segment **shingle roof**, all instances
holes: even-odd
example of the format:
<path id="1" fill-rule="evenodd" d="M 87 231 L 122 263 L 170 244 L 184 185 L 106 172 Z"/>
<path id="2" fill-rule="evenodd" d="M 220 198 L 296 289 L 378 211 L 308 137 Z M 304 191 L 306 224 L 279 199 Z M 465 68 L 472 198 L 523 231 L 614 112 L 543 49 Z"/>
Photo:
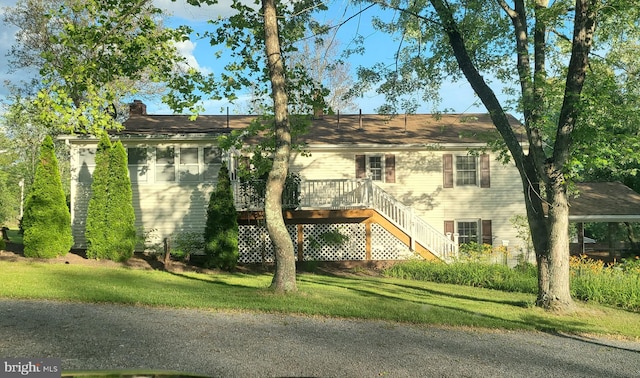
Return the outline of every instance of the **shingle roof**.
<path id="1" fill-rule="evenodd" d="M 602 182 L 598 183 L 580 183 L 575 185 L 579 194 L 569 200 L 570 206 L 570 219 L 573 221 L 609 221 L 613 222 L 636 221 L 640 221 L 640 194 L 634 191 L 630 188 L 619 182 Z"/>
<path id="2" fill-rule="evenodd" d="M 486 142 L 492 135 L 497 138 L 497 132 L 488 114 L 444 114 L 438 115 L 424 114 L 400 115 L 394 117 L 383 115 L 326 115 L 319 119 L 313 119 L 308 132 L 298 141 L 310 144 L 419 144 Z M 122 135 L 142 135 L 146 136 L 188 134 L 198 133 L 211 134 L 227 133 L 231 130 L 244 128 L 257 116 L 243 115 L 213 115 L 199 116 L 192 122 L 187 115 L 133 115 L 124 123 L 125 129 L 118 134 Z M 511 115 L 509 120 L 524 140 L 522 125 Z"/>

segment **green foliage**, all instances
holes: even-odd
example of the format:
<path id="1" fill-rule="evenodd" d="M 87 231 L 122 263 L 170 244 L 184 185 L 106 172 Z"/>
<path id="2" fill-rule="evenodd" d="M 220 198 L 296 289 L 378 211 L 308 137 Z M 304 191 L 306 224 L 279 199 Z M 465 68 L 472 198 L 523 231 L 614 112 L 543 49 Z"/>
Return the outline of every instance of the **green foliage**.
<path id="1" fill-rule="evenodd" d="M 459 257 L 460 261 L 469 262 L 487 262 L 492 255 L 493 251 L 492 246 L 488 244 L 480 244 L 476 242 L 472 241 L 472 242 L 460 245 L 459 250 Z"/>
<path id="2" fill-rule="evenodd" d="M 339 228 L 337 229 L 321 233 L 317 239 L 312 236 L 308 238 L 309 240 L 310 248 L 317 250 L 321 249 L 323 245 L 335 246 L 339 246 L 343 245 L 349 241 L 349 236 L 342 233 Z"/>
<path id="3" fill-rule="evenodd" d="M 172 239 L 171 256 L 172 256 L 180 261 L 188 261 L 193 253 L 204 251 L 204 245 L 203 234 L 195 232 L 180 232 Z"/>
<path id="4" fill-rule="evenodd" d="M 66 198 L 62 186 L 52 138 L 47 136 L 41 146 L 40 161 L 36 171 L 34 182 L 26 198 L 22 226 L 24 230 L 24 254 L 28 257 L 52 258 L 66 254 L 73 244 L 69 209 L 66 204 Z"/>
<path id="5" fill-rule="evenodd" d="M 218 175 L 218 179 L 216 187 L 212 193 L 209 201 L 206 224 L 203 237 L 204 239 L 204 250 L 207 257 L 205 265 L 209 267 L 216 267 L 227 270 L 234 270 L 239 256 L 238 245 L 238 238 L 239 230 L 237 220 L 237 215 L 228 170 L 226 165 L 222 165 Z"/>
<path id="6" fill-rule="evenodd" d="M 132 191 L 127 169 L 127 159 L 125 149 L 119 141 L 112 145 L 107 135 L 102 134 L 96 154 L 96 167 L 93 174 L 91 198 L 89 202 L 85 235 L 87 240 L 87 258 L 108 259 L 116 261 L 125 261 L 132 256 L 136 243 L 135 216 L 132 201 Z"/>
<path id="7" fill-rule="evenodd" d="M 4 224 L 12 218 L 16 219 L 16 199 L 12 195 L 8 187 L 6 178 L 4 174 L 0 174 L 0 204 L 2 204 L 0 207 L 0 225 Z"/>
<path id="8" fill-rule="evenodd" d="M 390 277 L 488 288 L 498 290 L 528 293 L 537 293 L 537 266 L 527 263 L 522 263 L 513 268 L 502 265 L 473 262 L 448 264 L 419 261 L 409 261 L 397 264 L 385 270 L 385 275 Z M 585 301 L 592 301 L 635 311 L 640 311 L 640 259 L 636 258 L 624 259 L 621 263 L 608 264 L 582 256 L 574 256 L 570 258 L 571 292 L 575 298 Z"/>
<path id="9" fill-rule="evenodd" d="M 239 173 L 240 189 L 243 197 L 251 204 L 264 204 L 267 184 L 268 170 L 258 177 L 259 169 L 251 170 L 240 168 Z M 299 174 L 295 172 L 288 172 L 285 182 L 281 198 L 283 209 L 297 209 L 300 204 L 300 190 L 301 178 Z M 271 160 L 268 160 L 267 170 L 271 168 Z"/>
<path id="10" fill-rule="evenodd" d="M 135 214 L 133 206 L 131 183 L 128 175 L 127 158 L 126 151 L 121 142 L 117 141 L 111 150 L 109 156 L 110 162 L 109 166 L 111 175 L 108 190 L 110 200 L 107 207 L 107 211 L 109 223 L 108 226 L 110 230 L 108 241 L 111 246 L 111 259 L 121 261 L 126 260 L 132 256 L 136 243 Z"/>
<path id="11" fill-rule="evenodd" d="M 238 90 L 245 88 L 250 89 L 255 99 L 254 109 L 259 114 L 273 113 L 273 108 L 266 99 L 271 95 L 270 78 L 265 54 L 264 27 L 264 15 L 261 8 L 253 6 L 238 0 L 233 0 L 231 7 L 237 12 L 230 17 L 211 20 L 212 30 L 205 33 L 204 37 L 209 39 L 212 46 L 219 48 L 216 54 L 228 62 L 221 71 L 223 72 L 216 80 L 215 94 L 219 97 L 223 97 L 232 101 L 236 99 Z M 327 90 L 312 77 L 308 67 L 304 67 L 301 60 L 289 59 L 298 49 L 297 44 L 310 34 L 316 39 L 320 39 L 328 30 L 312 18 L 314 12 L 327 9 L 326 3 L 316 0 L 304 0 L 288 4 L 276 2 L 278 22 L 280 49 L 284 61 L 286 86 L 291 114 L 310 114 L 314 105 L 319 105 L 316 96 L 317 92 L 327 95 Z M 212 0 L 190 0 L 193 5 L 211 4 Z"/>
<path id="12" fill-rule="evenodd" d="M 151 93 L 165 89 L 166 97 L 172 99 L 171 105 L 193 106 L 190 88 L 183 84 L 192 71 L 175 68 L 185 61 L 176 50 L 175 43 L 184 40 L 190 30 L 164 28 L 161 23 L 161 10 L 151 2 L 134 0 L 115 0 L 106 2 L 97 0 L 56 0 L 49 2 L 35 2 L 20 0 L 14 7 L 8 8 L 4 16 L 5 22 L 18 28 L 17 45 L 12 49 L 10 63 L 13 68 L 35 68 L 40 75 L 36 89 L 37 95 L 29 98 L 35 109 L 37 124 L 46 126 L 52 129 L 99 134 L 102 130 L 119 128 L 122 120 L 121 98 L 131 96 L 141 90 Z M 169 88 L 158 87 L 159 81 Z M 40 38 L 30 38 L 36 34 Z"/>
<path id="13" fill-rule="evenodd" d="M 526 269 L 513 269 L 504 265 L 475 262 L 458 262 L 451 264 L 435 263 L 420 261 L 410 261 L 394 265 L 385 271 L 385 275 L 391 277 L 463 285 L 507 291 L 527 293 L 537 293 L 537 279 L 536 270 Z"/>
<path id="14" fill-rule="evenodd" d="M 624 259 L 622 263 L 605 265 L 602 261 L 595 260 L 582 256 L 572 256 L 570 261 L 571 271 L 571 291 L 573 296 L 585 301 L 593 301 L 636 311 L 640 311 L 640 260 L 634 259 Z"/>
<path id="15" fill-rule="evenodd" d="M 5 240 L 0 238 L 0 251 L 6 249 L 6 244 Z"/>
<path id="16" fill-rule="evenodd" d="M 105 258 L 109 253 L 109 247 L 107 241 L 108 226 L 107 209 L 109 198 L 109 193 L 108 191 L 110 175 L 109 163 L 109 156 L 112 145 L 108 136 L 105 132 L 101 137 L 96 151 L 95 162 L 96 165 L 92 176 L 91 191 L 91 195 L 88 206 L 86 224 L 85 235 L 87 242 L 87 249 L 86 253 L 88 258 Z"/>

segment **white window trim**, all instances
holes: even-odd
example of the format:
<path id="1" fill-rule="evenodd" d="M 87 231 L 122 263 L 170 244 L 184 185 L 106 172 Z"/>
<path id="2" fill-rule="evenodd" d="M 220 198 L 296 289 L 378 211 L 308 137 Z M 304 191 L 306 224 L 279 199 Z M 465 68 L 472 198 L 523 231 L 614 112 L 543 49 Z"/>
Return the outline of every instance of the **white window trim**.
<path id="1" fill-rule="evenodd" d="M 377 182 L 382 182 L 382 183 L 386 182 L 386 177 L 385 154 L 365 154 L 365 170 L 366 176 L 367 178 Z M 381 166 L 381 179 L 379 180 L 373 180 L 371 171 L 370 160 L 373 157 L 378 157 L 380 158 Z"/>
<path id="2" fill-rule="evenodd" d="M 127 164 L 127 170 L 131 176 L 131 167 L 136 167 L 136 175 L 140 167 L 146 167 L 146 171 L 144 175 L 142 180 L 138 178 L 134 180 L 130 175 L 130 181 L 138 185 L 143 184 L 147 184 L 155 182 L 155 147 L 152 153 L 149 152 L 149 148 L 152 146 L 146 145 L 141 146 L 137 145 L 125 145 L 126 152 L 129 153 L 129 149 L 144 149 L 146 152 L 146 164 Z"/>
<path id="3" fill-rule="evenodd" d="M 467 187 L 470 188 L 476 187 L 480 187 L 480 162 L 477 156 L 470 155 L 453 155 L 454 160 L 453 163 L 453 181 L 454 187 L 463 188 Z M 458 184 L 458 176 L 457 159 L 460 157 L 473 157 L 475 161 L 475 184 Z"/>
<path id="4" fill-rule="evenodd" d="M 475 242 L 479 244 L 481 244 L 482 236 L 482 223 L 480 218 L 461 218 L 463 219 L 458 219 L 454 220 L 454 230 L 457 235 L 458 235 L 458 239 L 462 238 L 462 234 L 460 232 L 459 227 L 459 223 L 476 223 L 476 227 L 477 233 Z"/>
<path id="5" fill-rule="evenodd" d="M 177 167 L 176 182 L 193 183 L 199 183 L 203 181 L 203 175 L 202 175 L 204 164 L 204 157 L 203 146 L 182 145 L 178 145 L 173 147 L 177 150 L 176 155 L 176 165 Z M 197 163 L 186 164 L 182 164 L 181 158 L 183 149 L 193 149 L 196 148 L 197 158 Z M 198 171 L 198 180 L 182 180 L 183 167 L 188 167 L 193 166 L 197 167 Z"/>
<path id="6" fill-rule="evenodd" d="M 147 160 L 146 165 L 128 165 L 128 169 L 134 167 L 138 170 L 142 167 L 147 167 L 143 180 L 138 180 L 136 184 L 152 185 L 153 184 L 172 184 L 176 183 L 195 184 L 193 185 L 205 183 L 204 172 L 210 166 L 205 161 L 204 148 L 215 148 L 219 150 L 221 164 L 226 164 L 230 168 L 229 154 L 222 151 L 214 145 L 204 145 L 165 143 L 159 144 L 149 144 L 144 146 L 136 145 L 124 145 L 125 149 L 146 148 L 147 154 Z M 168 147 L 173 148 L 174 154 L 174 160 L 173 164 L 175 180 L 158 180 L 157 151 Z M 197 149 L 197 164 L 181 164 L 181 150 L 191 148 Z M 181 180 L 181 174 L 185 166 L 197 167 L 198 171 L 198 180 Z M 209 178 L 205 182 L 215 181 L 215 178 Z"/>

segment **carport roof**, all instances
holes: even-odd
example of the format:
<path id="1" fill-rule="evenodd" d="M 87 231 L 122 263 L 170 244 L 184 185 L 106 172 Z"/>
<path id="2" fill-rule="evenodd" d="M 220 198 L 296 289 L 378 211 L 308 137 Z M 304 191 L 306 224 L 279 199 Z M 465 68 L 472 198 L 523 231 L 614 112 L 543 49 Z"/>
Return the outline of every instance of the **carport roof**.
<path id="1" fill-rule="evenodd" d="M 581 183 L 575 184 L 579 194 L 569 200 L 570 205 L 569 218 L 570 222 L 640 222 L 640 194 L 620 182 L 599 182 L 597 183 Z"/>

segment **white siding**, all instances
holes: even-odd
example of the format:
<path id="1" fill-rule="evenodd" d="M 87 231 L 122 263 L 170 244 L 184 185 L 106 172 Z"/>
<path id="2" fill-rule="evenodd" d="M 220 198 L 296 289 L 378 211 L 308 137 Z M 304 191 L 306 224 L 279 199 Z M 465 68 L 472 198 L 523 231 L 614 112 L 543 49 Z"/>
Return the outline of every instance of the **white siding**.
<path id="1" fill-rule="evenodd" d="M 501 246 L 503 240 L 508 240 L 510 250 L 516 250 L 522 242 L 510 220 L 514 215 L 525 215 L 522 186 L 517 170 L 513 164 L 504 165 L 490 157 L 491 188 L 476 186 L 455 187 L 443 189 L 443 154 L 466 155 L 466 151 L 462 149 L 417 148 L 336 146 L 330 147 L 309 146 L 307 150 L 311 155 L 293 154 L 291 158 L 291 171 L 300 173 L 303 179 L 356 179 L 355 155 L 378 155 L 393 154 L 395 158 L 395 183 L 374 182 L 404 205 L 411 206 L 426 221 L 444 233 L 444 220 L 492 220 L 493 246 Z M 142 144 L 125 143 L 125 147 L 149 146 L 149 159 L 146 180 L 132 185 L 137 227 L 145 232 L 152 231 L 157 242 L 180 231 L 201 232 L 204 228 L 208 200 L 214 185 L 212 178 L 217 176 L 218 165 L 214 171 L 209 171 L 208 180 L 190 181 L 161 182 L 155 179 L 155 168 L 154 147 L 172 145 L 176 150 L 176 177 L 180 177 L 179 152 L 180 147 L 198 148 L 199 158 L 203 158 L 203 147 L 211 147 L 211 143 L 181 142 L 165 141 L 161 144 L 145 142 Z M 72 181 L 71 192 L 72 197 L 74 237 L 78 247 L 84 246 L 84 225 L 90 189 L 88 184 L 78 183 L 79 171 L 79 148 L 95 147 L 96 141 L 74 141 L 71 146 Z M 204 167 L 188 167 L 190 172 L 202 172 Z"/>
<path id="2" fill-rule="evenodd" d="M 215 183 L 220 164 L 206 166 L 203 161 L 203 148 L 210 147 L 211 143 L 196 144 L 170 143 L 178 152 L 181 147 L 198 148 L 201 165 L 186 167 L 200 176 L 196 183 L 193 175 L 188 176 L 188 181 L 167 181 L 161 182 L 155 180 L 155 162 L 154 153 L 156 144 L 125 144 L 125 147 L 142 147 L 148 145 L 149 157 L 144 180 L 132 180 L 132 200 L 136 218 L 136 225 L 140 239 L 146 235 L 150 238 L 149 242 L 158 244 L 165 238 L 184 231 L 193 232 L 203 232 L 206 220 L 206 208 Z M 80 167 L 79 150 L 86 148 L 95 148 L 97 141 L 84 141 L 72 145 L 70 158 L 72 166 L 71 194 L 72 200 L 72 219 L 75 247 L 80 248 L 86 247 L 86 240 L 84 236 L 88 204 L 91 190 L 90 183 L 86 180 L 87 172 L 92 173 L 92 168 Z M 177 178 L 184 169 L 180 165 L 180 160 L 176 159 Z M 207 175 L 202 175 L 208 167 Z M 160 146 L 167 146 L 166 142 Z M 84 177 L 84 181 L 79 178 Z"/>
<path id="3" fill-rule="evenodd" d="M 395 154 L 395 183 L 374 182 L 405 205 L 410 206 L 426 221 L 444 233 L 444 220 L 491 220 L 494 247 L 501 246 L 504 240 L 509 240 L 509 249 L 515 251 L 522 242 L 517 236 L 517 232 L 510 220 L 513 216 L 525 214 L 522 185 L 519 174 L 513 163 L 505 165 L 495 160 L 495 155 L 490 155 L 490 170 L 491 184 L 490 188 L 481 188 L 478 181 L 478 186 L 468 186 L 443 188 L 443 154 L 466 155 L 466 151 L 417 149 L 407 150 L 390 148 L 383 150 L 379 149 L 353 148 L 348 151 L 343 150 L 337 151 L 327 149 L 309 147 L 310 156 L 297 155 L 292 157 L 291 169 L 300 173 L 304 179 L 356 179 L 355 156 L 365 154 Z"/>

